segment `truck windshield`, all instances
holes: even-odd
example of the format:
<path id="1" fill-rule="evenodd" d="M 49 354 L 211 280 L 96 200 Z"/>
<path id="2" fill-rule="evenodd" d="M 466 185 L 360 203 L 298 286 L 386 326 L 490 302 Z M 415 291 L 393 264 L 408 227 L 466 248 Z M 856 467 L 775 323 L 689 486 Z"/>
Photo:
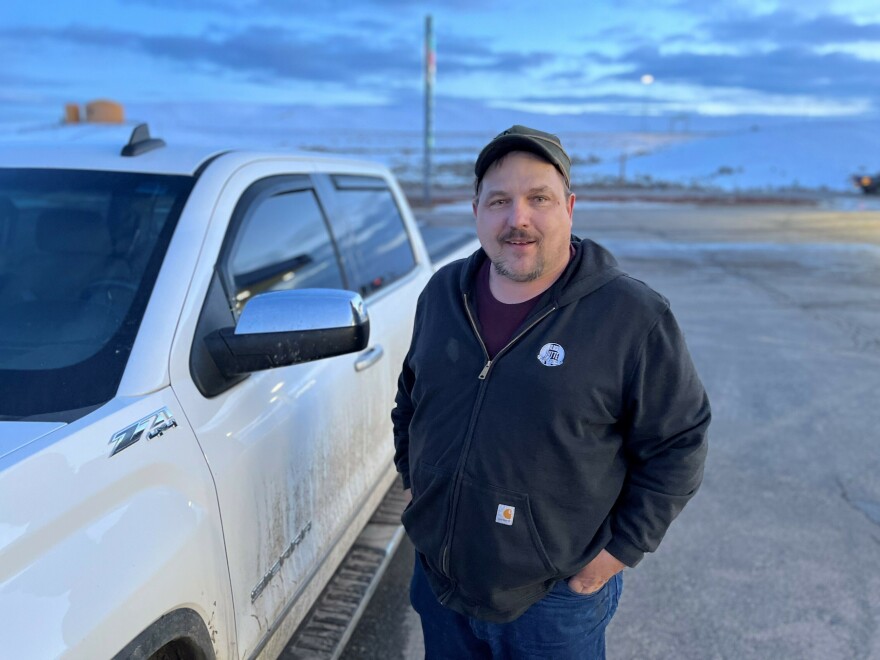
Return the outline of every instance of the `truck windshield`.
<path id="1" fill-rule="evenodd" d="M 72 421 L 114 397 L 169 241 L 183 205 L 194 183 L 194 177 L 94 171 L 23 169 L 0 169 L 0 393 L 0 420 Z"/>

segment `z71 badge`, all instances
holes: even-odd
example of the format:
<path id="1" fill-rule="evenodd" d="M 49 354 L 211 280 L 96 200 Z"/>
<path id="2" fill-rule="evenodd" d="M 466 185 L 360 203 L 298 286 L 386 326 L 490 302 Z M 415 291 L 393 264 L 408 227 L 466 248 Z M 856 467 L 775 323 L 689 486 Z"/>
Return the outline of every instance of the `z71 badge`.
<path id="1" fill-rule="evenodd" d="M 177 423 L 166 406 L 139 421 L 114 434 L 109 442 L 113 447 L 110 457 L 139 441 L 145 432 L 148 440 L 162 435 L 171 428 L 176 427 Z"/>

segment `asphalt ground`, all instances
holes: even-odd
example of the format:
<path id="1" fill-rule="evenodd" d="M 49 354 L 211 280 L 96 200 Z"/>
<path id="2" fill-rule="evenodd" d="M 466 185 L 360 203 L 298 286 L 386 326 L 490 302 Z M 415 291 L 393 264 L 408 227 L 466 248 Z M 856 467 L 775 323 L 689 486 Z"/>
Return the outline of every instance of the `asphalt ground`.
<path id="1" fill-rule="evenodd" d="M 620 607 L 608 630 L 609 659 L 880 659 L 880 399 L 880 212 L 838 212 L 795 206 L 580 205 L 576 210 L 575 233 L 601 242 L 617 256 L 623 268 L 669 298 L 712 402 L 714 417 L 710 432 L 710 449 L 703 487 L 671 528 L 659 550 L 627 573 Z M 407 589 L 413 548 L 402 545 L 348 647 L 343 658 L 420 658 L 423 654 L 417 616 L 409 609 Z M 422 222 L 432 226 L 471 225 L 465 205 L 420 213 Z"/>

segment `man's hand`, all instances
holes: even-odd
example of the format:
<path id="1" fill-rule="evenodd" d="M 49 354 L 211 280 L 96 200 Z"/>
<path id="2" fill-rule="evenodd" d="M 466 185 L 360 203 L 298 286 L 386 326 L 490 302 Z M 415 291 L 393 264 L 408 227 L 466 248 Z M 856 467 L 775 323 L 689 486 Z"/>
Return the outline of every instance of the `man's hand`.
<path id="1" fill-rule="evenodd" d="M 411 489 L 406 489 L 403 491 L 404 499 L 405 503 L 407 504 L 412 500 L 412 496 Z"/>
<path id="2" fill-rule="evenodd" d="M 585 595 L 593 593 L 601 589 L 614 575 L 623 570 L 626 566 L 604 549 L 595 558 L 576 574 L 569 579 L 568 584 L 573 591 Z"/>

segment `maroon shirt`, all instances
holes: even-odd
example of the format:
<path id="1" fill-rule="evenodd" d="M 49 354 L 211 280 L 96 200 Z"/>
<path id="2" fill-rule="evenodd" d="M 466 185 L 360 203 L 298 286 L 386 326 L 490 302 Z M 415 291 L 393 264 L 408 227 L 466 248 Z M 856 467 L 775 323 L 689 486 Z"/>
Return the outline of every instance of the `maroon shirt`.
<path id="1" fill-rule="evenodd" d="M 506 346 L 513 337 L 515 332 L 533 310 L 542 294 L 520 303 L 506 304 L 498 301 L 491 292 L 489 282 L 491 260 L 485 259 L 476 276 L 476 304 L 478 320 L 481 328 L 481 336 L 486 346 L 490 360 L 494 359 L 497 353 Z M 570 245 L 569 261 L 575 255 L 575 247 Z"/>
<path id="2" fill-rule="evenodd" d="M 492 262 L 487 258 L 476 275 L 476 302 L 477 314 L 481 329 L 481 335 L 489 355 L 490 360 L 509 342 L 518 328 L 534 308 L 541 295 L 520 303 L 508 304 L 500 302 L 492 295 L 489 284 L 489 274 Z"/>

